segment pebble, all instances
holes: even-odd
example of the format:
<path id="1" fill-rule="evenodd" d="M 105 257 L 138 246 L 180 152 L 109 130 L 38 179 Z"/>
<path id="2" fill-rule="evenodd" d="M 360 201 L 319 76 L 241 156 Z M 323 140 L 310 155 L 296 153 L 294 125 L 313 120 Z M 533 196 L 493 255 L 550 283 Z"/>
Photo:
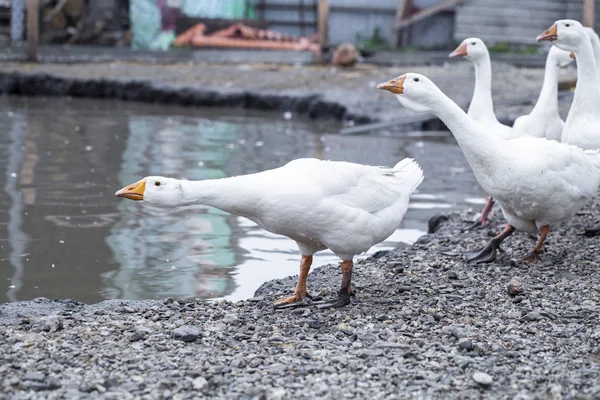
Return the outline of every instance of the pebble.
<path id="1" fill-rule="evenodd" d="M 177 328 L 172 331 L 172 335 L 174 339 L 179 340 L 186 342 L 192 342 L 196 340 L 200 335 L 200 331 L 197 327 L 188 325 L 184 325 Z"/>
<path id="2" fill-rule="evenodd" d="M 507 285 L 507 291 L 510 296 L 515 296 L 520 294 L 523 293 L 524 289 L 523 283 L 521 279 L 516 277 L 512 277 L 514 278 L 511 278 Z"/>
<path id="3" fill-rule="evenodd" d="M 458 343 L 458 347 L 462 350 L 464 350 L 469 351 L 473 349 L 473 345 L 471 340 L 465 339 L 467 340 L 462 340 Z"/>
<path id="4" fill-rule="evenodd" d="M 55 332 L 63 329 L 63 321 L 61 317 L 56 315 L 48 315 L 50 316 L 45 316 L 41 318 L 34 324 L 34 328 L 38 331 Z"/>
<path id="5" fill-rule="evenodd" d="M 492 376 L 484 372 L 477 371 L 473 373 L 472 378 L 475 382 L 482 386 L 486 386 L 486 387 L 491 385 L 493 381 Z"/>
<path id="6" fill-rule="evenodd" d="M 39 371 L 30 371 L 32 372 L 27 372 L 22 378 L 23 380 L 36 381 L 40 382 L 44 381 L 46 377 L 44 373 Z"/>

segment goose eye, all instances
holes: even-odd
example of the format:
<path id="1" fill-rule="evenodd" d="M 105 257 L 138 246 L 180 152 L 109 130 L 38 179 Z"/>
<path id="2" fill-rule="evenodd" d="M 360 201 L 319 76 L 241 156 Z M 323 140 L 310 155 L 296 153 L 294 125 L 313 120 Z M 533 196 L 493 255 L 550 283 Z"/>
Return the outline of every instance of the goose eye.
<path id="1" fill-rule="evenodd" d="M 470 43 L 473 45 L 474 45 L 478 44 L 475 42 Z"/>
<path id="2" fill-rule="evenodd" d="M 160 186 L 161 185 L 160 181 L 156 181 L 155 184 L 155 186 Z"/>
<path id="3" fill-rule="evenodd" d="M 570 24 L 568 23 L 565 24 L 566 27 L 570 27 Z"/>
<path id="4" fill-rule="evenodd" d="M 419 82 L 419 78 L 415 78 L 413 79 L 415 82 Z"/>

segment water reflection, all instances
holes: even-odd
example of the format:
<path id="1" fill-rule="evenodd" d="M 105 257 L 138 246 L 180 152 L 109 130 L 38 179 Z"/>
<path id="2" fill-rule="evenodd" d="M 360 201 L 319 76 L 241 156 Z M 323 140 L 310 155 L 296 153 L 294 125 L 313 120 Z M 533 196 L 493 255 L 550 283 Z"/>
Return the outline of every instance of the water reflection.
<path id="1" fill-rule="evenodd" d="M 3 302 L 39 297 L 72 297 L 89 303 L 109 298 L 145 299 L 170 296 L 237 299 L 249 297 L 264 280 L 298 273 L 298 256 L 295 242 L 266 232 L 249 221 L 211 208 L 198 206 L 170 212 L 155 210 L 114 197 L 115 190 L 148 175 L 163 175 L 191 179 L 209 179 L 254 172 L 278 166 L 294 158 L 306 156 L 351 161 L 377 165 L 392 165 L 405 156 L 415 157 L 423 167 L 426 179 L 414 197 L 405 220 L 393 236 L 371 251 L 414 241 L 423 233 L 428 218 L 435 212 L 468 207 L 483 200 L 483 196 L 455 142 L 445 134 L 409 137 L 342 136 L 330 133 L 340 129 L 336 122 L 328 121 L 283 120 L 280 115 L 230 110 L 203 110 L 110 101 L 55 99 L 0 98 L 0 161 L 5 167 L 4 190 L 0 195 L 0 210 L 3 216 L 0 232 L 0 279 Z M 331 252 L 321 252 L 315 259 L 315 265 L 337 260 Z"/>
<path id="2" fill-rule="evenodd" d="M 235 286 L 232 276 L 233 267 L 240 262 L 235 255 L 241 252 L 230 248 L 236 244 L 232 240 L 232 228 L 230 224 L 236 222 L 228 214 L 212 208 L 190 207 L 170 212 L 145 208 L 134 202 L 121 201 L 118 206 L 122 218 L 112 229 L 106 240 L 121 268 L 105 278 L 109 281 L 107 297 L 130 298 L 144 298 L 147 292 L 159 297 L 176 296 L 195 296 L 203 298 L 218 297 L 233 291 Z M 151 116 L 131 116 L 129 120 L 129 135 L 119 175 L 120 187 L 149 175 L 163 175 L 197 180 L 202 179 L 227 177 L 223 167 L 227 162 L 232 149 L 229 145 L 237 139 L 239 126 L 225 122 L 213 122 L 202 120 L 195 124 L 183 124 L 179 121 Z"/>

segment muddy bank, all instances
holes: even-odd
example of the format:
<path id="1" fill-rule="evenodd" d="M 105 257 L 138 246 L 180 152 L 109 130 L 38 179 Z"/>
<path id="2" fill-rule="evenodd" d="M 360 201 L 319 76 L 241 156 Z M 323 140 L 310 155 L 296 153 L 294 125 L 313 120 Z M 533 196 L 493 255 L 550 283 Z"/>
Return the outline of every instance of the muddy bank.
<path id="1" fill-rule="evenodd" d="M 472 95 L 474 76 L 470 63 L 459 60 L 439 66 L 381 67 L 364 64 L 349 70 L 315 66 L 262 64 L 219 65 L 204 63 L 179 63 L 163 65 L 128 62 L 68 64 L 32 64 L 8 62 L 0 63 L 0 93 L 4 94 L 106 98 L 207 107 L 212 106 L 241 107 L 268 110 L 290 111 L 315 118 L 330 117 L 358 124 L 369 122 L 407 119 L 406 129 L 420 129 L 424 123 L 412 121 L 413 113 L 402 108 L 389 93 L 383 93 L 375 88 L 378 83 L 410 71 L 423 73 L 435 81 L 441 89 L 460 105 L 467 107 Z M 508 123 L 530 110 L 539 93 L 543 77 L 543 68 L 522 69 L 496 61 L 493 66 L 494 72 L 493 91 L 498 119 Z M 561 96 L 561 113 L 565 116 L 570 104 L 571 96 Z M 575 78 L 575 69 L 565 70 L 561 79 L 566 81 Z M 431 126 L 432 120 L 423 122 Z"/>
<path id="2" fill-rule="evenodd" d="M 453 215 L 436 234 L 424 236 L 415 246 L 376 254 L 356 265 L 354 282 L 356 294 L 350 306 L 337 310 L 321 310 L 311 307 L 275 312 L 271 305 L 274 298 L 292 293 L 296 277 L 267 282 L 248 301 L 207 303 L 167 299 L 163 301 L 107 301 L 89 306 L 72 300 L 40 300 L 0 305 L 0 398 L 28 399 L 67 398 L 182 398 L 204 397 L 229 399 L 348 398 L 398 398 L 591 399 L 600 397 L 600 270 L 600 243 L 579 233 L 600 214 L 600 204 L 597 200 L 573 220 L 551 233 L 540 263 L 528 267 L 511 261 L 535 246 L 529 235 L 517 233 L 507 241 L 496 263 L 479 266 L 464 264 L 461 253 L 484 245 L 493 230 L 462 232 L 467 216 Z M 317 267 L 309 276 L 308 285 L 313 294 L 334 296 L 341 277 L 337 266 Z M 502 222 L 497 212 L 494 224 Z"/>

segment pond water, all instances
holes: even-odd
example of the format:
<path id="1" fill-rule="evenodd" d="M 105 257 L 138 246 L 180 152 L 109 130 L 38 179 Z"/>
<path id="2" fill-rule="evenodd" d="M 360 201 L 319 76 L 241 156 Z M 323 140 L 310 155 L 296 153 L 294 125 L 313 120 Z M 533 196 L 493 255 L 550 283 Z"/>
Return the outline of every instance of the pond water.
<path id="1" fill-rule="evenodd" d="M 426 231 L 427 219 L 437 212 L 480 206 L 485 199 L 458 147 L 448 133 L 416 133 L 400 136 L 344 136 L 337 134 L 342 125 L 334 121 L 312 121 L 294 116 L 235 109 L 197 109 L 90 99 L 0 97 L 0 163 L 5 171 L 0 176 L 0 302 L 31 299 L 36 297 L 71 298 L 90 303 L 112 298 L 141 299 L 176 297 L 237 300 L 250 297 L 265 280 L 297 274 L 299 258 L 295 242 L 266 232 L 249 221 L 211 208 L 200 206 L 158 213 L 138 203 L 113 197 L 116 190 L 147 175 L 160 175 L 192 179 L 208 179 L 255 172 L 279 166 L 294 158 L 311 157 L 350 161 L 375 165 L 392 165 L 407 155 L 416 158 L 423 168 L 426 178 L 414 196 L 404 221 L 392 237 L 369 252 L 413 242 Z M 314 266 L 338 261 L 331 252 L 320 252 L 315 258 Z"/>

